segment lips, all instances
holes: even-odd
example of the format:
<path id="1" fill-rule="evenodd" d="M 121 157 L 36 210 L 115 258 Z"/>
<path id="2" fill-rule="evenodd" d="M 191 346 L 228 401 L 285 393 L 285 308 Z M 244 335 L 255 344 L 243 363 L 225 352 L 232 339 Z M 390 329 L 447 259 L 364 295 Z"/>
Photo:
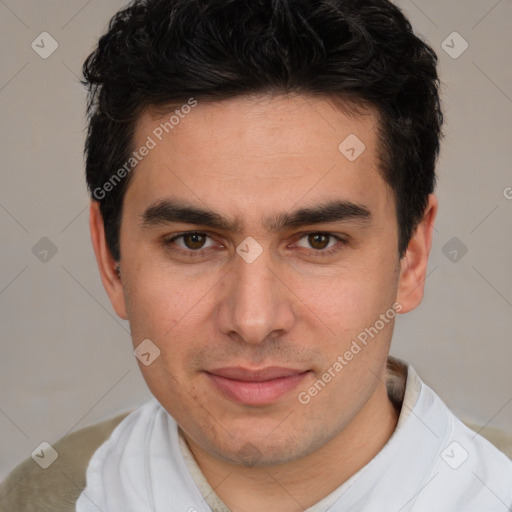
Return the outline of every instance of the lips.
<path id="1" fill-rule="evenodd" d="M 296 387 L 308 375 L 309 370 L 280 367 L 268 367 L 256 370 L 239 367 L 226 367 L 205 372 L 207 376 L 215 387 L 223 396 L 236 403 L 248 405 L 269 405 L 276 402 Z"/>

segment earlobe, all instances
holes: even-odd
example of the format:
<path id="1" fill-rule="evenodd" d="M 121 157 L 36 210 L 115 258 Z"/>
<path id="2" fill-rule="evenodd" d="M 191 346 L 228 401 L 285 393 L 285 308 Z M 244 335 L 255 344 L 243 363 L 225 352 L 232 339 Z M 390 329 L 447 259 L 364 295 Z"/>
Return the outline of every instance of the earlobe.
<path id="1" fill-rule="evenodd" d="M 400 313 L 406 313 L 416 308 L 421 302 L 423 298 L 425 282 L 428 264 L 428 260 L 431 248 L 435 220 L 438 207 L 438 202 L 436 197 L 432 194 L 430 194 L 423 218 L 408 244 L 407 250 L 400 263 L 401 266 L 398 289 L 397 300 L 402 306 Z"/>
<path id="2" fill-rule="evenodd" d="M 121 282 L 120 273 L 116 271 L 117 263 L 112 256 L 106 241 L 103 220 L 99 206 L 99 202 L 91 200 L 89 217 L 91 238 L 101 279 L 104 287 L 109 297 L 113 307 L 118 316 L 126 320 L 128 319 L 125 303 L 123 287 Z"/>

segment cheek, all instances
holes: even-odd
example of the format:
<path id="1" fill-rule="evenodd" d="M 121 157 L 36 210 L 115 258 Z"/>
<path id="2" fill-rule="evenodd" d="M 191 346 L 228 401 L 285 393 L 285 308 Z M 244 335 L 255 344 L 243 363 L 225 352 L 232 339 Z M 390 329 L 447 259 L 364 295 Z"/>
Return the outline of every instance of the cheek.
<path id="1" fill-rule="evenodd" d="M 201 307 L 201 298 L 206 292 L 202 286 L 187 288 L 185 280 L 169 273 L 169 268 L 166 272 L 139 268 L 126 277 L 126 300 L 134 349 L 144 340 L 149 339 L 159 350 L 158 356 L 147 366 L 140 361 L 139 365 L 142 375 L 153 395 L 162 403 L 172 406 L 172 413 L 179 415 L 184 411 L 182 404 L 190 402 L 194 394 L 192 376 L 188 368 L 191 355 L 202 348 L 198 345 L 204 324 L 197 318 L 204 313 Z"/>
<path id="2" fill-rule="evenodd" d="M 141 268 L 133 272 L 134 279 L 127 279 L 127 306 L 134 349 L 145 339 L 151 340 L 158 348 L 160 352 L 158 358 L 149 366 L 139 365 L 146 383 L 153 393 L 162 403 L 171 404 L 176 408 L 183 402 L 187 402 L 193 394 L 195 379 L 196 357 L 204 350 L 206 340 L 213 339 L 215 332 L 211 311 L 212 301 L 215 295 L 215 284 L 218 280 L 197 276 L 191 278 L 190 273 L 168 268 L 162 269 L 155 267 L 153 269 Z"/>
<path id="3" fill-rule="evenodd" d="M 151 271 L 147 269 L 135 269 L 127 278 L 125 285 L 125 296 L 132 334 L 135 343 L 140 337 L 153 339 L 163 342 L 173 335 L 174 331 L 182 329 L 196 318 L 201 309 L 201 299 L 210 287 L 204 282 L 187 279 L 179 275 L 179 271 Z"/>
<path id="4" fill-rule="evenodd" d="M 341 269 L 327 277 L 317 279 L 297 280 L 293 287 L 297 295 L 303 302 L 303 313 L 313 321 L 318 328 L 330 332 L 333 343 L 339 344 L 340 340 L 346 341 L 362 330 L 374 324 L 376 320 L 390 308 L 395 301 L 397 288 L 397 280 L 389 265 L 384 266 L 375 263 L 366 268 L 352 269 Z"/>

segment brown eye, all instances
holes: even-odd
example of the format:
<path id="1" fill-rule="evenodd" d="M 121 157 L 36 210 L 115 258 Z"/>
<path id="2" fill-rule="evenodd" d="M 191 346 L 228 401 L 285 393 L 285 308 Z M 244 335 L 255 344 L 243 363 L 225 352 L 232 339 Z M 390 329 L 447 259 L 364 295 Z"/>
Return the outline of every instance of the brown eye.
<path id="1" fill-rule="evenodd" d="M 332 236 L 321 233 L 316 233 L 308 235 L 308 241 L 312 248 L 319 250 L 323 250 L 327 247 L 331 237 Z"/>
<path id="2" fill-rule="evenodd" d="M 311 233 L 305 234 L 300 238 L 296 244 L 299 247 L 303 249 L 309 249 L 310 255 L 319 257 L 332 255 L 343 249 L 347 245 L 347 241 L 345 238 L 326 232 L 313 232 Z"/>
<path id="3" fill-rule="evenodd" d="M 188 252 L 191 256 L 195 253 L 202 253 L 202 251 L 214 246 L 215 244 L 212 238 L 207 233 L 199 232 L 188 232 L 172 237 L 163 237 L 162 242 L 163 246 L 170 250 L 174 250 L 177 246 L 181 251 Z"/>
<path id="4" fill-rule="evenodd" d="M 189 233 L 182 235 L 183 243 L 188 249 L 197 250 L 202 248 L 206 240 L 207 236 L 203 234 L 199 233 Z"/>

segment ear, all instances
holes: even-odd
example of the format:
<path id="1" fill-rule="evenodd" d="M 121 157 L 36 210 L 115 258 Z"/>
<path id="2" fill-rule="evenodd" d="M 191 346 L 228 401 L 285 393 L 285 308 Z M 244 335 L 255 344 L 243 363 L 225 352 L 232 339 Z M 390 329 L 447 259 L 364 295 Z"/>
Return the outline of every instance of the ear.
<path id="1" fill-rule="evenodd" d="M 103 285 L 110 299 L 112 306 L 119 317 L 126 320 L 128 319 L 126 308 L 122 283 L 120 277 L 116 271 L 116 263 L 110 251 L 106 242 L 103 218 L 97 201 L 91 201 L 89 218 L 91 237 L 98 266 Z"/>
<path id="2" fill-rule="evenodd" d="M 438 208 L 438 202 L 436 197 L 432 194 L 430 194 L 423 218 L 409 242 L 406 252 L 399 263 L 401 268 L 398 287 L 397 302 L 403 306 L 399 313 L 406 313 L 414 309 L 421 303 L 423 296 L 429 256 L 431 248 L 435 220 Z"/>

